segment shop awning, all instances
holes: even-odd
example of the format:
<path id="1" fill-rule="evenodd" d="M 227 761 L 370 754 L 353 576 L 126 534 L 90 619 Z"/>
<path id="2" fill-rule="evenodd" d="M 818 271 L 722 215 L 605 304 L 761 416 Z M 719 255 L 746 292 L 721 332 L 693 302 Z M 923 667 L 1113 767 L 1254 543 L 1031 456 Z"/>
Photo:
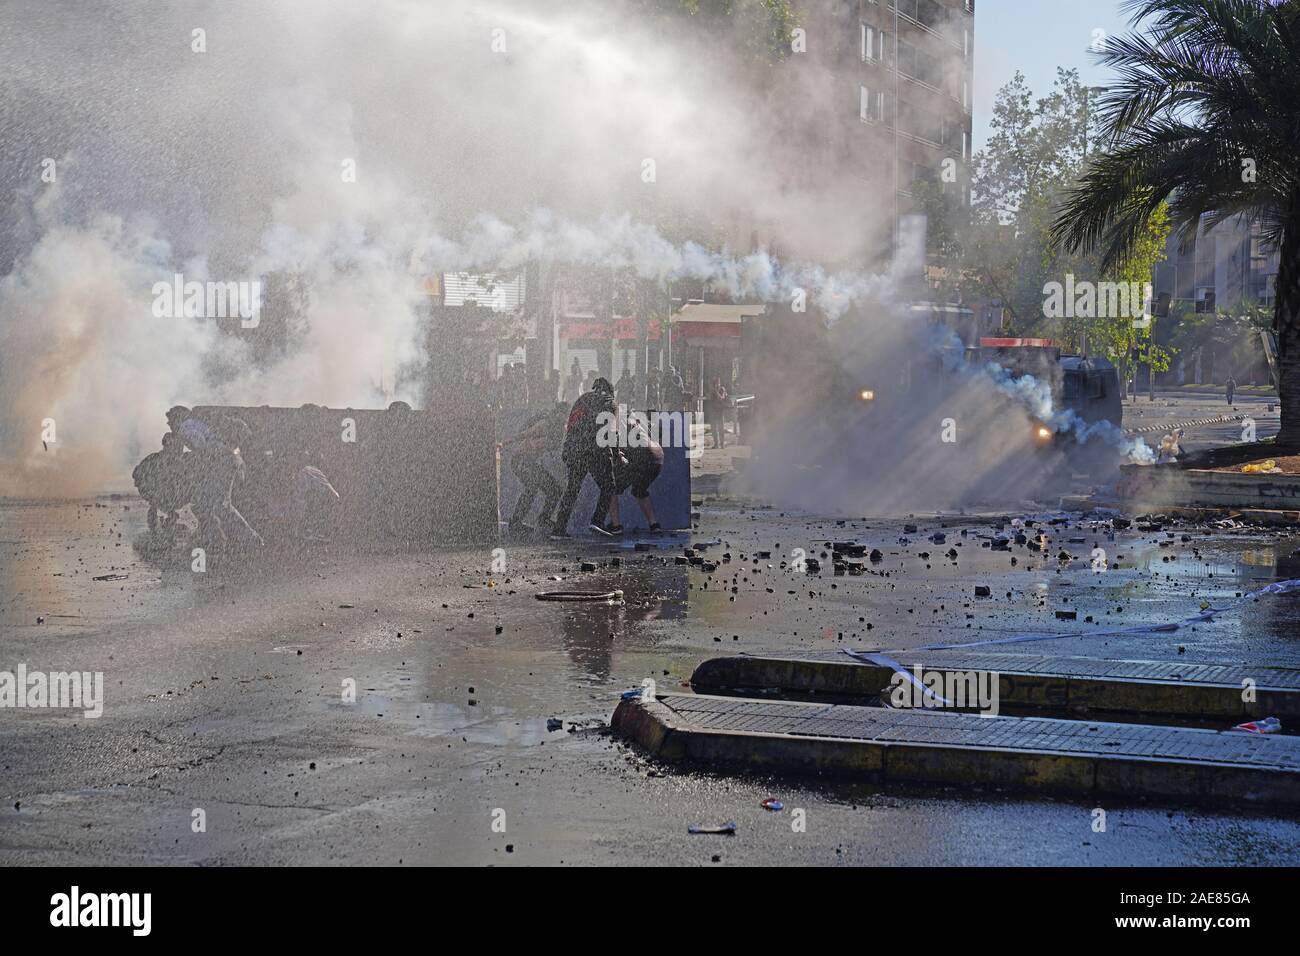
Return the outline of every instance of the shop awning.
<path id="1" fill-rule="evenodd" d="M 688 303 L 672 316 L 675 337 L 695 342 L 706 339 L 713 340 L 717 339 L 740 338 L 743 318 L 766 314 L 765 304 L 738 304 Z"/>
<path id="2" fill-rule="evenodd" d="M 638 341 L 641 336 L 637 319 L 617 317 L 611 322 L 598 320 L 591 318 L 577 317 L 579 318 L 562 318 L 559 323 L 561 337 L 568 340 L 594 340 L 607 341 L 612 338 L 622 341 Z M 652 318 L 647 325 L 647 339 L 656 341 L 660 336 L 660 321 Z"/>

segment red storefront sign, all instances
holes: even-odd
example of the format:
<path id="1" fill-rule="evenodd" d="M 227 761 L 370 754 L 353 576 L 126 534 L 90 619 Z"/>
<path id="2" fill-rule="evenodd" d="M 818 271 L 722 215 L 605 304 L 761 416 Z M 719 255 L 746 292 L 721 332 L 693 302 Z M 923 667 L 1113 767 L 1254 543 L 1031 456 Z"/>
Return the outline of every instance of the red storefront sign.
<path id="1" fill-rule="evenodd" d="M 640 337 L 637 318 L 616 318 L 612 323 L 598 321 L 562 322 L 560 328 L 562 337 L 572 340 L 579 339 L 589 339 L 606 340 L 613 339 L 637 341 Z M 646 335 L 650 339 L 660 338 L 660 320 L 651 320 L 648 324 Z"/>

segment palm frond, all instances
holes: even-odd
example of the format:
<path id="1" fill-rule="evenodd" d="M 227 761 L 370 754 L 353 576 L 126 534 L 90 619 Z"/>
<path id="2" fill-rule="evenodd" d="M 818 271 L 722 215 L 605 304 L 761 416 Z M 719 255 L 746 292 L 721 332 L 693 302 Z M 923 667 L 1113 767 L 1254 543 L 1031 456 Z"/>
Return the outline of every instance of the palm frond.
<path id="1" fill-rule="evenodd" d="M 1126 0 L 1123 7 L 1145 31 L 1108 41 L 1099 59 L 1117 73 L 1097 107 L 1102 129 L 1101 149 L 1061 206 L 1052 228 L 1053 241 L 1073 252 L 1102 248 L 1106 268 L 1126 259 L 1160 203 L 1168 201 L 1172 226 L 1182 236 L 1194 235 L 1204 216 L 1209 227 L 1240 212 L 1259 218 L 1268 237 L 1281 238 L 1284 209 L 1291 208 L 1300 189 L 1296 158 L 1300 153 L 1300 0 Z"/>

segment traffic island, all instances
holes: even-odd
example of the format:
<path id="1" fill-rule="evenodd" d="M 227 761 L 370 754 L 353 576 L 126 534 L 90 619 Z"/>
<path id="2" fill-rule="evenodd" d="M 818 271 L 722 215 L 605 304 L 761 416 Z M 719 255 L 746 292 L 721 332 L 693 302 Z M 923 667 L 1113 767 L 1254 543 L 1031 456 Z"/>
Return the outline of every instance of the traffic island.
<path id="1" fill-rule="evenodd" d="M 1300 458 L 1293 449 L 1280 448 L 1272 442 L 1260 442 L 1214 449 L 1188 456 L 1177 462 L 1155 465 L 1122 465 L 1118 493 L 1129 506 L 1141 510 L 1184 508 L 1259 512 L 1287 516 L 1287 523 L 1300 523 Z M 1270 461 L 1279 466 L 1276 473 L 1268 469 L 1248 471 L 1242 470 Z"/>
<path id="2" fill-rule="evenodd" d="M 945 679 L 950 675 L 988 675 L 997 681 L 999 706 L 1004 712 L 1148 721 L 1197 722 L 1225 726 L 1269 716 L 1300 719 L 1300 669 L 1203 663 L 1120 660 L 961 651 L 931 651 L 922 657 L 903 655 L 896 661 L 909 671 L 918 666 Z M 704 661 L 696 669 L 690 681 L 696 693 L 867 704 L 888 696 L 896 672 L 887 664 L 864 660 L 839 651 L 817 651 L 780 655 L 720 657 Z"/>
<path id="3" fill-rule="evenodd" d="M 1277 809 L 1300 807 L 1300 738 L 1195 729 L 1040 718 L 992 717 L 934 711 L 781 701 L 761 701 L 702 695 L 670 695 L 621 700 L 612 719 L 614 732 L 662 760 L 687 767 L 843 778 L 875 783 L 1000 788 L 1023 793 L 1052 793 L 1085 797 L 1151 798 L 1187 802 L 1237 803 Z"/>

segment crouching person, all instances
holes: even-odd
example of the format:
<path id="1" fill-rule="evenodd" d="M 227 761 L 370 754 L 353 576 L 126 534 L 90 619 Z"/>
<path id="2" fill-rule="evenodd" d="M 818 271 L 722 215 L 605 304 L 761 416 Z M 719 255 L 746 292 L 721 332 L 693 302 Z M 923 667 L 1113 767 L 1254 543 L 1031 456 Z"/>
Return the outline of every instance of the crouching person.
<path id="1" fill-rule="evenodd" d="M 246 443 L 251 433 L 247 425 L 239 419 L 228 418 L 221 421 L 213 429 L 215 438 L 196 453 L 197 484 L 195 494 L 195 511 L 200 523 L 200 532 L 208 546 L 225 549 L 232 543 L 239 548 L 260 548 L 263 542 L 260 536 L 248 523 L 232 502 L 235 483 L 244 480 L 245 468 L 240 453 L 240 443 Z"/>
<path id="2" fill-rule="evenodd" d="M 628 441 L 622 452 L 615 470 L 615 491 L 609 505 L 610 524 L 605 530 L 611 534 L 618 534 L 624 531 L 620 520 L 619 495 L 630 488 L 632 496 L 637 502 L 651 532 L 659 532 L 661 528 L 657 520 L 650 494 L 650 487 L 662 471 L 664 460 L 664 450 L 647 432 L 642 421 L 636 417 L 631 417 L 628 422 Z"/>
<path id="3" fill-rule="evenodd" d="M 162 451 L 150 454 L 137 465 L 132 475 L 137 490 L 147 503 L 147 521 L 150 534 L 158 539 L 161 517 L 161 542 L 169 545 L 174 541 L 179 513 L 193 498 L 193 480 L 183 442 L 175 432 L 167 432 L 162 439 Z"/>

